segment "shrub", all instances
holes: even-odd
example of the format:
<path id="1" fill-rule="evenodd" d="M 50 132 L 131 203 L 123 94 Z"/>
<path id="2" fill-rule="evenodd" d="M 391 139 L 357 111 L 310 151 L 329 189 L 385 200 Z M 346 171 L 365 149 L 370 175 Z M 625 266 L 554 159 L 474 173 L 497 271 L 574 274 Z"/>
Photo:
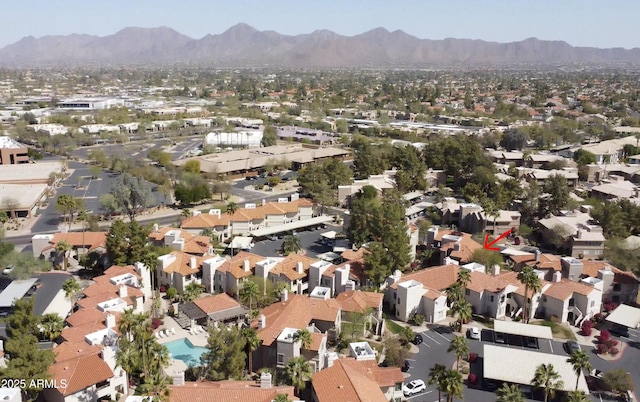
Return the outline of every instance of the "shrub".
<path id="1" fill-rule="evenodd" d="M 465 367 L 461 368 L 460 372 L 463 374 L 469 374 L 470 369 L 468 368 L 470 367 Z"/>
<path id="2" fill-rule="evenodd" d="M 559 323 L 560 321 L 558 317 L 559 316 L 553 315 L 550 317 L 550 321 L 553 323 Z"/>
<path id="3" fill-rule="evenodd" d="M 613 356 L 616 356 L 619 352 L 618 348 L 617 347 L 613 347 L 609 349 L 609 354 Z"/>
<path id="4" fill-rule="evenodd" d="M 600 334 L 597 337 L 598 342 L 603 343 L 609 340 L 611 336 L 610 337 L 610 332 L 607 330 L 602 330 Z"/>
<path id="5" fill-rule="evenodd" d="M 154 330 L 161 326 L 163 322 L 161 322 L 163 321 L 159 318 L 154 317 L 152 320 L 151 325 L 152 323 L 152 327 Z"/>
<path id="6" fill-rule="evenodd" d="M 177 295 L 177 289 L 173 287 L 171 287 L 167 289 L 166 294 L 167 298 L 171 300 L 175 299 L 175 298 Z"/>
<path id="7" fill-rule="evenodd" d="M 590 336 L 592 332 L 593 323 L 591 321 L 587 320 L 588 321 L 584 321 L 581 327 L 581 329 L 582 335 L 586 336 Z"/>
<path id="8" fill-rule="evenodd" d="M 476 384 L 478 380 L 478 378 L 476 374 L 472 373 L 468 375 L 468 382 L 471 384 Z"/>
<path id="9" fill-rule="evenodd" d="M 413 323 L 418 326 L 420 326 L 424 323 L 425 319 L 424 315 L 419 314 L 415 314 L 412 319 Z"/>
<path id="10" fill-rule="evenodd" d="M 597 344 L 597 353 L 600 354 L 606 354 L 607 350 L 607 346 L 604 344 Z"/>
<path id="11" fill-rule="evenodd" d="M 477 353 L 470 353 L 468 359 L 470 363 L 475 363 L 478 357 Z"/>

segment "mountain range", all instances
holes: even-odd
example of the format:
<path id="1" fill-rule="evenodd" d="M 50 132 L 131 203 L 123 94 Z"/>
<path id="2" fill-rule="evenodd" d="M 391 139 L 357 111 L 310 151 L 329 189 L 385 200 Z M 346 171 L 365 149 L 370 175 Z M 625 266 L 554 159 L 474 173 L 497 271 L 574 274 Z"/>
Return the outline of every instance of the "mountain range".
<path id="1" fill-rule="evenodd" d="M 449 38 L 441 40 L 419 39 L 400 30 L 390 32 L 382 27 L 354 36 L 343 36 L 328 30 L 318 30 L 309 34 L 283 35 L 273 31 L 259 31 L 242 22 L 219 34 L 193 39 L 167 27 L 149 28 L 127 27 L 112 35 L 102 37 L 82 34 L 36 38 L 29 36 L 0 49 L 0 65 L 8 67 L 55 66 L 120 66 L 127 65 L 160 66 L 183 65 L 225 67 L 345 68 L 354 67 L 423 67 L 458 64 L 467 65 L 559 64 L 576 63 L 640 63 L 640 49 L 574 47 L 563 41 L 548 41 L 531 38 L 516 42 L 504 43 Z"/>

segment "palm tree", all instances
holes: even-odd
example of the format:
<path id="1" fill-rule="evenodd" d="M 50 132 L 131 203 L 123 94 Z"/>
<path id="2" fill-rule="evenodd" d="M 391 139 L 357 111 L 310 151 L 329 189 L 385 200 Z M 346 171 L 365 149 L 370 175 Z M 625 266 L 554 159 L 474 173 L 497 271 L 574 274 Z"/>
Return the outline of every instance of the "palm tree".
<path id="1" fill-rule="evenodd" d="M 75 305 L 77 296 L 81 290 L 80 284 L 73 278 L 68 278 L 62 285 L 62 289 L 65 293 L 65 297 L 71 301 L 72 307 Z"/>
<path id="2" fill-rule="evenodd" d="M 63 270 L 65 271 L 67 270 L 68 258 L 68 253 L 72 248 L 72 247 L 67 241 L 63 240 L 56 244 L 55 249 L 58 254 L 62 253 L 63 259 Z"/>
<path id="3" fill-rule="evenodd" d="M 298 394 L 299 390 L 304 389 L 305 387 L 305 380 L 312 375 L 312 370 L 310 365 L 308 361 L 306 361 L 304 357 L 300 356 L 299 357 L 295 357 L 290 360 L 289 361 L 286 368 L 286 374 L 289 385 L 294 386 L 295 394 Z"/>
<path id="4" fill-rule="evenodd" d="M 567 362 L 571 364 L 575 373 L 577 377 L 576 380 L 575 391 L 578 391 L 579 380 L 584 370 L 589 371 L 592 367 L 590 363 L 588 354 L 584 351 L 580 350 L 575 350 L 567 360 Z"/>
<path id="5" fill-rule="evenodd" d="M 256 329 L 250 327 L 243 329 L 243 335 L 246 341 L 246 346 L 248 350 L 248 369 L 250 375 L 252 372 L 252 355 L 255 350 L 260 346 L 261 342 L 260 338 L 257 335 Z"/>
<path id="6" fill-rule="evenodd" d="M 470 271 L 466 269 L 460 269 L 457 276 L 457 283 L 459 283 L 462 290 L 463 295 L 464 294 L 467 287 L 467 286 L 471 280 L 471 271 Z"/>
<path id="7" fill-rule="evenodd" d="M 124 338 L 120 338 L 118 345 L 118 349 L 116 353 L 116 359 L 117 365 L 121 367 L 127 373 L 129 378 L 132 378 L 132 374 L 138 366 L 139 354 L 135 346 L 131 341 Z"/>
<path id="8" fill-rule="evenodd" d="M 153 396 L 153 401 L 156 402 L 156 401 L 161 402 L 169 401 L 170 391 L 169 385 L 170 381 L 168 377 L 161 372 L 157 372 L 145 378 L 144 382 L 141 386 L 142 393 L 148 395 Z"/>
<path id="9" fill-rule="evenodd" d="M 234 202 L 229 202 L 226 207 L 226 213 L 233 215 L 239 208 L 238 204 Z"/>
<path id="10" fill-rule="evenodd" d="M 120 320 L 118 326 L 119 331 L 123 337 L 125 339 L 130 342 L 133 341 L 133 330 L 136 323 L 136 315 L 133 309 L 131 308 L 125 310 L 121 315 Z"/>
<path id="11" fill-rule="evenodd" d="M 472 317 L 472 307 L 470 303 L 465 300 L 461 300 L 452 306 L 452 311 L 458 318 L 458 322 L 459 328 L 461 331 L 463 324 L 469 321 Z"/>
<path id="12" fill-rule="evenodd" d="M 547 402 L 549 397 L 554 398 L 556 390 L 560 389 L 564 386 L 563 382 L 559 380 L 560 376 L 554 369 L 553 364 L 540 364 L 535 371 L 534 377 L 531 381 L 531 384 L 536 387 L 544 389 L 544 402 Z"/>
<path id="13" fill-rule="evenodd" d="M 528 311 L 528 305 L 530 304 L 529 291 L 530 289 L 532 292 L 532 296 L 540 291 L 542 287 L 542 283 L 540 279 L 532 267 L 526 266 L 518 273 L 517 278 L 521 283 L 525 285 L 524 303 L 523 310 L 523 316 L 524 320 L 528 323 L 531 315 Z"/>
<path id="14" fill-rule="evenodd" d="M 307 349 L 311 346 L 312 342 L 312 339 L 311 334 L 308 329 L 304 328 L 306 329 L 301 329 L 296 332 L 293 336 L 293 341 L 296 342 L 300 341 L 301 343 L 301 348 L 303 349 Z"/>
<path id="15" fill-rule="evenodd" d="M 260 296 L 260 291 L 259 287 L 257 283 L 251 280 L 247 280 L 243 282 L 242 286 L 239 291 L 239 295 L 242 301 L 249 304 L 247 305 L 251 311 L 253 304 L 253 300 L 258 298 Z"/>
<path id="16" fill-rule="evenodd" d="M 484 214 L 489 217 L 493 217 L 493 235 L 495 236 L 497 235 L 496 230 L 496 219 L 499 215 L 499 210 L 495 204 L 491 201 L 487 202 L 483 205 Z M 485 224 L 485 229 L 486 227 L 486 223 Z M 485 221 L 486 222 L 486 218 Z"/>
<path id="17" fill-rule="evenodd" d="M 274 400 L 273 398 L 273 402 L 291 402 L 291 399 L 289 399 L 288 395 L 279 393 L 280 394 L 276 394 Z"/>
<path id="18" fill-rule="evenodd" d="M 446 402 L 453 402 L 453 398 L 458 398 L 462 399 L 463 395 L 463 379 L 462 375 L 459 371 L 455 370 L 447 370 L 443 376 L 441 380 L 442 386 L 441 384 L 442 391 L 447 394 Z"/>
<path id="19" fill-rule="evenodd" d="M 566 401 L 569 402 L 586 402 L 590 401 L 590 400 L 586 394 L 582 391 L 576 391 L 571 391 L 567 393 L 567 396 Z"/>
<path id="20" fill-rule="evenodd" d="M 56 313 L 50 313 L 42 316 L 40 322 L 40 326 L 43 333 L 48 339 L 52 342 L 59 337 L 64 327 L 64 322 L 62 318 Z"/>
<path id="21" fill-rule="evenodd" d="M 436 385 L 438 392 L 438 402 L 441 402 L 442 383 L 444 377 L 447 371 L 446 366 L 439 364 L 435 364 L 430 370 L 428 384 L 431 385 Z"/>
<path id="22" fill-rule="evenodd" d="M 77 220 L 81 222 L 82 222 L 82 247 L 84 251 L 86 246 L 85 241 L 85 236 L 86 224 L 89 220 L 89 216 L 86 210 L 87 209 L 83 209 L 78 212 Z"/>
<path id="23" fill-rule="evenodd" d="M 406 326 L 400 330 L 399 335 L 402 342 L 405 343 L 414 341 L 416 335 L 415 333 L 410 327 Z"/>
<path id="24" fill-rule="evenodd" d="M 183 300 L 186 302 L 191 302 L 198 298 L 202 293 L 203 291 L 203 286 L 197 283 L 193 282 L 190 282 L 185 288 L 183 295 Z"/>
<path id="25" fill-rule="evenodd" d="M 497 396 L 496 402 L 525 402 L 526 400 L 521 390 L 520 389 L 519 385 L 513 384 L 504 383 L 496 392 Z"/>
<path id="26" fill-rule="evenodd" d="M 464 299 L 464 293 L 461 285 L 459 282 L 455 282 L 446 289 L 447 301 L 451 307 L 459 301 Z"/>
<path id="27" fill-rule="evenodd" d="M 281 250 L 284 255 L 288 255 L 290 254 L 299 252 L 302 248 L 299 238 L 293 235 L 287 235 L 284 239 L 283 244 L 282 242 Z"/>
<path id="28" fill-rule="evenodd" d="M 464 336 L 455 336 L 451 341 L 447 352 L 453 352 L 456 356 L 457 361 L 456 364 L 456 369 L 459 369 L 459 365 L 462 359 L 467 357 L 469 355 L 470 349 L 466 339 Z"/>

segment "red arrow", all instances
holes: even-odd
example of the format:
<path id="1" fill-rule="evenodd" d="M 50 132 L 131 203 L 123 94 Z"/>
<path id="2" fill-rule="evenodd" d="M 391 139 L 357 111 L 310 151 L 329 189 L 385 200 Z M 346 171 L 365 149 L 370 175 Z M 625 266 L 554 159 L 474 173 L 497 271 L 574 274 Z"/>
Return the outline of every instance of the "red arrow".
<path id="1" fill-rule="evenodd" d="M 509 229 L 494 240 L 489 242 L 489 235 L 487 232 L 484 242 L 484 248 L 488 250 L 500 250 L 500 248 L 496 247 L 492 247 L 493 245 L 510 234 L 512 230 L 510 229 Z"/>

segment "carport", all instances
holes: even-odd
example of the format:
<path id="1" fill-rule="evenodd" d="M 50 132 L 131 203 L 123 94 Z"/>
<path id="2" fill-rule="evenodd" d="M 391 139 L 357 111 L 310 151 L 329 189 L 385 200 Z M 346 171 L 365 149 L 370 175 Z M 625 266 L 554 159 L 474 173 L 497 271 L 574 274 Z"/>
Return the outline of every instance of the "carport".
<path id="1" fill-rule="evenodd" d="M 615 324 L 629 328 L 636 329 L 640 324 L 640 309 L 625 304 L 621 304 L 613 311 L 607 316 L 606 321 Z"/>
<path id="2" fill-rule="evenodd" d="M 484 378 L 516 384 L 530 385 L 535 373 L 537 367 L 542 364 L 549 364 L 553 365 L 554 370 L 558 373 L 563 384 L 561 390 L 566 392 L 575 391 L 576 379 L 578 380 L 578 390 L 582 391 L 589 395 L 589 390 L 584 376 L 581 372 L 578 379 L 571 365 L 567 360 L 566 356 L 543 353 L 520 349 L 503 347 L 486 344 L 483 347 L 483 368 Z"/>
<path id="3" fill-rule="evenodd" d="M 250 232 L 251 235 L 258 238 L 280 233 L 294 230 L 311 226 L 318 225 L 326 223 L 333 221 L 334 217 L 330 216 L 323 215 L 323 216 L 316 217 L 308 219 L 296 221 L 280 225 L 262 228 L 251 231 Z"/>
<path id="4" fill-rule="evenodd" d="M 251 237 L 239 236 L 235 236 L 227 248 L 234 249 L 239 249 L 248 250 L 251 246 L 253 238 Z"/>
<path id="5" fill-rule="evenodd" d="M 25 280 L 15 280 L 8 285 L 2 293 L 0 293 L 0 309 L 6 309 L 12 307 L 15 300 L 22 299 L 37 281 L 36 277 Z"/>
<path id="6" fill-rule="evenodd" d="M 541 326 L 509 321 L 504 321 L 494 320 L 494 331 L 507 334 L 538 338 L 541 339 L 547 339 L 552 340 L 553 338 L 551 328 L 545 326 Z"/>

